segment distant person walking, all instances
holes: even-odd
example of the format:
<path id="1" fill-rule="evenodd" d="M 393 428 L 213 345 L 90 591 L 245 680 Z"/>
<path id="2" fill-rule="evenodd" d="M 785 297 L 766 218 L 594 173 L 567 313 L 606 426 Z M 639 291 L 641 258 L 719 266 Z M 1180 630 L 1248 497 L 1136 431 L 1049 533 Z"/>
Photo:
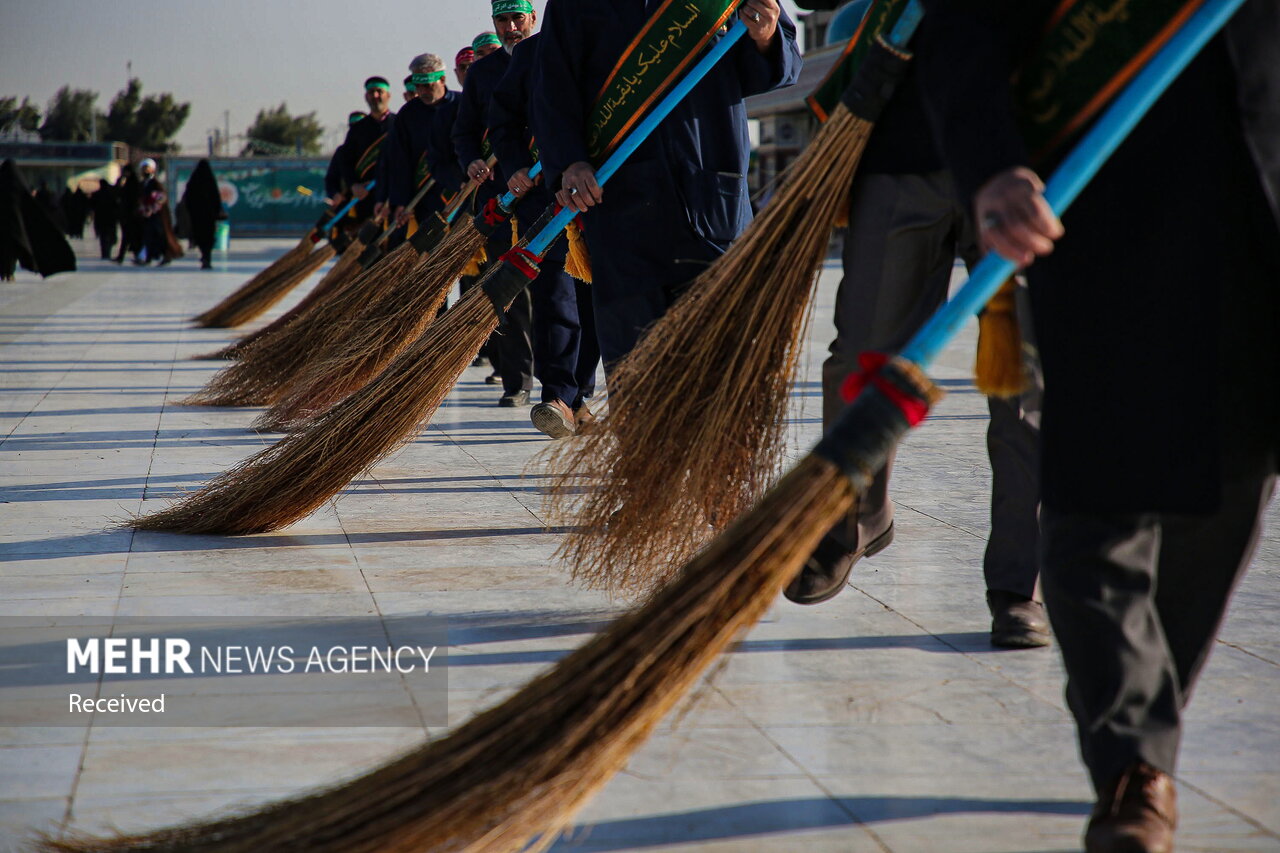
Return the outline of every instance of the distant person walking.
<path id="1" fill-rule="evenodd" d="M 90 203 L 93 213 L 94 230 L 101 248 L 101 258 L 106 261 L 111 259 L 113 249 L 117 241 L 120 215 L 120 198 L 118 189 L 105 179 L 100 182 L 98 190 L 90 196 Z"/>
<path id="2" fill-rule="evenodd" d="M 197 165 L 188 181 L 180 203 L 186 209 L 190 224 L 189 237 L 201 253 L 201 269 L 212 269 L 211 257 L 217 220 L 223 218 L 223 206 L 215 177 L 208 159 L 201 159 Z"/>
<path id="3" fill-rule="evenodd" d="M 120 250 L 114 261 L 118 264 L 123 263 L 125 253 L 131 253 L 137 260 L 142 247 L 142 218 L 138 208 L 141 191 L 141 184 L 133 165 L 125 165 L 116 186 L 121 236 Z"/>
<path id="4" fill-rule="evenodd" d="M 160 267 L 166 265 L 177 257 L 181 257 L 182 251 L 173 234 L 168 207 L 168 196 L 164 186 L 156 176 L 157 164 L 153 159 L 146 158 L 139 165 L 141 184 L 138 205 L 138 211 L 142 221 L 142 233 L 143 255 L 135 259 L 135 264 L 144 265 L 155 259 Z"/>

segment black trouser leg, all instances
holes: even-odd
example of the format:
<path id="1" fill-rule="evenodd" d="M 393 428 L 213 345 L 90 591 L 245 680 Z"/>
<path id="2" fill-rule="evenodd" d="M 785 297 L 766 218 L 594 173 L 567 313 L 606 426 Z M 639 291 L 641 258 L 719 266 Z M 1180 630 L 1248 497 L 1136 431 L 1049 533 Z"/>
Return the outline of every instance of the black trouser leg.
<path id="1" fill-rule="evenodd" d="M 1199 517 L 1146 514 L 1059 512 L 1047 507 L 1042 511 L 1042 579 L 1046 603 L 1068 675 L 1067 699 L 1077 724 L 1082 757 L 1099 792 L 1138 758 L 1169 773 L 1174 772 L 1181 736 L 1181 714 L 1214 639 L 1232 588 L 1248 564 L 1259 530 L 1261 515 L 1274 488 L 1275 477 L 1268 468 L 1253 475 L 1236 477 L 1224 483 L 1222 504 L 1214 514 Z"/>

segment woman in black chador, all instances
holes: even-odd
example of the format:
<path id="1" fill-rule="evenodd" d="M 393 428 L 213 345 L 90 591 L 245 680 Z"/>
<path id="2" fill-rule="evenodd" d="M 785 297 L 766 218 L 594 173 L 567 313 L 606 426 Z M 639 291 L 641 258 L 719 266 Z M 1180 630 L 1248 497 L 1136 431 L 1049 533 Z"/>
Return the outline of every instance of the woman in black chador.
<path id="1" fill-rule="evenodd" d="M 99 183 L 99 188 L 90 198 L 93 214 L 94 229 L 100 243 L 102 260 L 110 260 L 112 251 L 117 241 L 117 232 L 120 214 L 119 205 L 120 205 L 118 189 L 104 179 Z"/>
<path id="2" fill-rule="evenodd" d="M 132 253 L 136 258 L 142 247 L 142 219 L 138 209 L 141 187 L 135 170 L 132 165 L 125 165 L 116 186 L 121 236 L 121 247 L 114 261 L 119 264 L 123 262 L 126 253 Z"/>
<path id="3" fill-rule="evenodd" d="M 75 254 L 47 210 L 33 196 L 16 164 L 11 160 L 5 160 L 0 166 L 0 281 L 13 280 L 17 265 L 46 277 L 62 271 L 76 270 Z"/>
<path id="4" fill-rule="evenodd" d="M 203 158 L 197 165 L 186 185 L 181 204 L 185 207 L 190 220 L 190 238 L 200 250 L 202 269 L 212 269 L 211 258 L 216 223 L 222 212 L 222 204 L 216 180 L 208 160 Z"/>

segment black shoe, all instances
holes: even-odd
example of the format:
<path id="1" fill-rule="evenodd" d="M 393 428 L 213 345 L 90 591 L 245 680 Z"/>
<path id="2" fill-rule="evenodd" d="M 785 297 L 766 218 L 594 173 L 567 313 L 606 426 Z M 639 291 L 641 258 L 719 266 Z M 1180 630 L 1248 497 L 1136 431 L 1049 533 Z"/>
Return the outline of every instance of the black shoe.
<path id="1" fill-rule="evenodd" d="M 485 384 L 492 385 L 500 385 L 502 381 L 501 377 L 496 371 L 485 378 Z"/>
<path id="2" fill-rule="evenodd" d="M 892 522 L 885 531 L 872 539 L 863 549 L 851 553 L 829 534 L 822 539 L 799 573 L 784 590 L 785 597 L 795 603 L 809 605 L 820 603 L 836 596 L 845 586 L 854 564 L 863 557 L 872 556 L 882 551 L 892 543 L 894 536 L 894 526 Z"/>
<path id="3" fill-rule="evenodd" d="M 477 356 L 470 365 L 473 367 L 486 367 L 490 366 L 490 362 L 488 358 L 484 356 Z"/>
<path id="4" fill-rule="evenodd" d="M 1000 590 L 989 590 L 986 596 L 992 616 L 991 645 L 1002 648 L 1036 648 L 1050 645 L 1051 639 L 1050 628 L 1042 604 L 1019 594 Z"/>
<path id="5" fill-rule="evenodd" d="M 504 394 L 497 403 L 501 407 L 513 408 L 526 406 L 530 404 L 530 395 L 528 390 L 518 390 Z"/>

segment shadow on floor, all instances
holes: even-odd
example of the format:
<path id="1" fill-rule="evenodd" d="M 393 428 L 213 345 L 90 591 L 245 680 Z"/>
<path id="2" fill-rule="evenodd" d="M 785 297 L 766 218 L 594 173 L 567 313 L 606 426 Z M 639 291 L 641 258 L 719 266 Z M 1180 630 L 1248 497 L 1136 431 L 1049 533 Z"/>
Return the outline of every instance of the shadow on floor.
<path id="1" fill-rule="evenodd" d="M 944 814 L 1033 814 L 1083 817 L 1089 813 L 1090 803 L 1062 800 L 1009 800 L 954 797 L 894 797 L 787 800 L 747 803 L 716 808 L 586 824 L 574 829 L 550 849 L 559 853 L 639 849 L 684 843 L 738 840 L 779 833 L 847 827 L 851 835 L 859 833 L 858 825 L 926 818 Z M 803 838 L 796 838 L 796 850 L 805 848 Z"/>

